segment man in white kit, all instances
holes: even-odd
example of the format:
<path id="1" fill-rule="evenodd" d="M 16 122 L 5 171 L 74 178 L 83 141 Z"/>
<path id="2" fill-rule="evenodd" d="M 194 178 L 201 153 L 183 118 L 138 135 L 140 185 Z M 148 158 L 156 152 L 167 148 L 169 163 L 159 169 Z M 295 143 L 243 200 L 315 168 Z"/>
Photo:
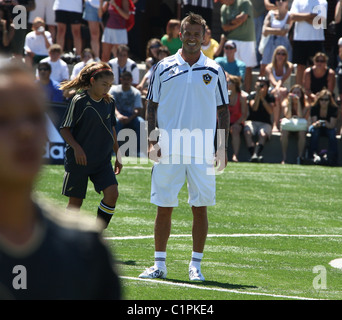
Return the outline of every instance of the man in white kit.
<path id="1" fill-rule="evenodd" d="M 192 235 L 193 239 L 193 250 L 189 270 L 189 280 L 205 281 L 201 271 L 201 261 L 208 230 L 207 207 L 215 204 L 214 139 L 217 124 L 223 135 L 218 133 L 216 159 L 217 170 L 223 170 L 227 164 L 227 151 L 229 128 L 228 95 L 226 79 L 222 68 L 215 62 L 205 56 L 201 51 L 201 45 L 204 39 L 206 21 L 199 15 L 191 13 L 181 22 L 180 38 L 183 44 L 181 49 L 174 55 L 168 57 L 158 63 L 152 76 L 147 97 L 148 102 L 147 111 L 149 142 L 149 157 L 156 162 L 153 167 L 151 189 L 151 202 L 158 206 L 155 224 L 155 265 L 145 270 L 139 277 L 144 278 L 165 278 L 167 274 L 166 263 L 166 248 L 171 228 L 171 218 L 173 207 L 178 206 L 178 194 L 186 179 L 188 187 L 189 198 L 188 202 L 192 209 L 193 217 Z M 156 120 L 158 124 L 159 136 L 155 134 Z"/>

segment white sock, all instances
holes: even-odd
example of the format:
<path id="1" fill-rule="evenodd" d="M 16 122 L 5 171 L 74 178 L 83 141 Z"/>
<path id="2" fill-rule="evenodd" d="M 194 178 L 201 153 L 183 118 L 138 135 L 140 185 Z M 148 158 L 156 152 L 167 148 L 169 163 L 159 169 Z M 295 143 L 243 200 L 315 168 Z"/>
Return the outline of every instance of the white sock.
<path id="1" fill-rule="evenodd" d="M 189 266 L 190 267 L 192 266 L 199 270 L 201 270 L 201 261 L 203 257 L 203 253 L 194 252 L 193 250 L 192 255 L 192 256 Z"/>
<path id="2" fill-rule="evenodd" d="M 155 256 L 155 267 L 159 268 L 166 269 L 166 262 L 165 264 L 166 258 L 166 252 L 159 251 L 155 251 L 154 258 Z"/>

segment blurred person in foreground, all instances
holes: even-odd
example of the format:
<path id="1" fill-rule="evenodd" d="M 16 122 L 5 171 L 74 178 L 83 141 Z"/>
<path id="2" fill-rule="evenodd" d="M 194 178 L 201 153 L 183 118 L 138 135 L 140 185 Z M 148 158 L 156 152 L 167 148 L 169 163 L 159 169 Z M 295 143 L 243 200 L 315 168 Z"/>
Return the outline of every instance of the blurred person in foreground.
<path id="1" fill-rule="evenodd" d="M 75 216 L 65 218 L 62 212 L 48 207 L 37 202 L 33 194 L 34 184 L 41 167 L 43 150 L 47 136 L 45 120 L 46 105 L 42 91 L 34 81 L 32 70 L 17 62 L 8 63 L 0 60 L 0 192 L 0 299 L 34 300 L 39 299 L 119 299 L 121 295 L 119 280 L 117 274 L 114 270 L 111 256 L 93 225 Z"/>

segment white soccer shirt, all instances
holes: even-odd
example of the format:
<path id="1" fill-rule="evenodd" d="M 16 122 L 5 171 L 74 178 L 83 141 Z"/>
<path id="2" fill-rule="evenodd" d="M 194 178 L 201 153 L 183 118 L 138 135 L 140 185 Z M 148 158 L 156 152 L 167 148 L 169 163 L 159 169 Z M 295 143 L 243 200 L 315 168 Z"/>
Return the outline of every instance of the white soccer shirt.
<path id="1" fill-rule="evenodd" d="M 157 115 L 158 127 L 161 132 L 159 139 L 159 144 L 161 148 L 162 157 L 177 154 L 184 156 L 200 158 L 213 157 L 213 139 L 215 134 L 217 117 L 217 106 L 228 104 L 228 94 L 226 78 L 223 69 L 213 60 L 205 56 L 202 52 L 198 61 L 190 67 L 188 63 L 184 61 L 180 54 L 180 49 L 176 54 L 168 57 L 159 62 L 154 71 L 150 84 L 147 99 L 159 104 L 158 105 Z"/>

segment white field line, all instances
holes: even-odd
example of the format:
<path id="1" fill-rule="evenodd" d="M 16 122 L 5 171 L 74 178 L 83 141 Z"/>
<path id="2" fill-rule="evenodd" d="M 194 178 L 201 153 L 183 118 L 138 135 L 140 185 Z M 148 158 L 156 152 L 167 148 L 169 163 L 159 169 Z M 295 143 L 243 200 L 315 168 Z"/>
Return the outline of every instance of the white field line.
<path id="1" fill-rule="evenodd" d="M 196 285 L 184 283 L 177 283 L 170 281 L 161 280 L 147 279 L 138 278 L 134 277 L 122 276 L 120 278 L 127 280 L 151 282 L 160 285 L 168 285 L 188 288 L 195 289 L 211 291 L 227 292 L 227 293 L 248 295 L 259 296 L 264 296 L 268 297 L 288 299 L 305 300 L 318 300 L 316 299 L 304 297 L 282 295 L 262 293 L 244 291 L 240 291 L 231 289 L 215 288 L 211 287 L 207 287 Z"/>
<path id="2" fill-rule="evenodd" d="M 163 285 L 169 285 L 181 287 L 184 287 L 202 290 L 224 292 L 236 294 L 252 295 L 257 296 L 264 296 L 268 297 L 288 299 L 305 300 L 316 300 L 318 299 L 304 297 L 294 296 L 281 295 L 262 293 L 243 291 L 241 291 L 230 289 L 207 287 L 195 285 L 184 283 L 177 283 L 170 281 L 150 279 L 144 279 L 135 277 L 121 276 L 119 277 L 126 280 L 151 282 Z M 342 235 L 326 235 L 328 234 L 313 235 L 307 234 L 309 235 L 283 234 L 239 234 L 208 234 L 207 238 L 218 238 L 241 237 L 289 237 L 324 238 L 335 237 L 340 238 Z M 147 235 L 145 236 L 136 236 L 114 237 L 105 237 L 105 239 L 110 240 L 131 240 L 148 239 L 152 239 L 155 237 L 152 235 Z M 170 237 L 177 238 L 181 238 L 192 237 L 192 234 L 179 234 L 177 235 L 170 235 Z"/>
<path id="3" fill-rule="evenodd" d="M 299 235 L 295 234 L 249 234 L 236 233 L 238 234 L 208 234 L 207 237 L 210 238 L 224 238 L 247 237 L 283 237 L 306 238 L 342 238 L 342 235 L 317 234 L 316 235 L 308 234 L 303 234 Z M 131 236 L 105 237 L 106 240 L 130 240 L 149 239 L 153 239 L 155 235 L 147 235 L 143 236 Z M 183 238 L 192 237 L 192 235 L 190 234 L 177 234 L 175 235 L 170 235 L 170 238 Z"/>

